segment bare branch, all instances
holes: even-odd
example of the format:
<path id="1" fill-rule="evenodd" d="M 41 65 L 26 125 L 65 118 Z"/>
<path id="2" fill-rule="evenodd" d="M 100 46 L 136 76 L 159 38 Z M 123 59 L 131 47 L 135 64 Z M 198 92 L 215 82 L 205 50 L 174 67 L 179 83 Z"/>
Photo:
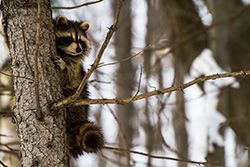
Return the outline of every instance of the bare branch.
<path id="1" fill-rule="evenodd" d="M 91 67 L 86 74 L 80 84 L 75 94 L 58 103 L 54 104 L 52 108 L 54 109 L 64 105 L 66 105 L 72 102 L 78 98 L 83 89 L 92 73 L 96 70 L 104 52 L 110 41 L 112 37 L 114 32 L 116 31 L 120 13 L 121 12 L 122 4 L 124 0 L 120 0 L 119 3 L 115 18 L 113 25 L 110 27 L 105 39 L 95 61 L 91 66 Z"/>
<path id="2" fill-rule="evenodd" d="M 157 95 L 171 92 L 176 91 L 182 91 L 182 90 L 195 84 L 209 80 L 213 80 L 221 78 L 235 77 L 240 76 L 244 78 L 245 76 L 250 75 L 250 70 L 246 71 L 234 72 L 229 73 L 219 74 L 210 75 L 198 78 L 184 84 L 170 87 L 161 90 L 157 90 L 142 94 L 138 95 L 137 96 L 125 99 L 86 99 L 73 102 L 69 105 L 66 106 L 69 107 L 82 105 L 93 104 L 121 104 L 133 102 L 139 100 L 153 96 Z"/>
<path id="3" fill-rule="evenodd" d="M 145 51 L 151 48 L 152 48 L 152 46 L 158 41 L 156 41 L 152 43 L 147 46 L 137 53 L 126 58 L 119 61 L 114 62 L 110 63 L 100 64 L 99 63 L 98 68 L 105 66 L 117 64 L 123 62 L 124 62 L 133 58 L 144 53 Z"/>
<path id="4" fill-rule="evenodd" d="M 119 151 L 123 152 L 127 152 L 141 155 L 146 156 L 152 158 L 160 159 L 171 160 L 181 162 L 188 163 L 192 163 L 200 165 L 203 165 L 211 163 L 218 163 L 218 161 L 212 162 L 201 162 L 189 160 L 182 159 L 169 157 L 162 156 L 158 156 L 145 153 L 137 151 L 124 149 L 123 148 L 119 148 L 104 146 L 106 147 L 102 147 L 105 149 Z"/>
<path id="5" fill-rule="evenodd" d="M 9 166 L 5 165 L 0 159 L 0 163 L 3 167 L 7 167 Z"/>
<path id="6" fill-rule="evenodd" d="M 0 74 L 2 74 L 9 77 L 14 77 L 21 78 L 29 80 L 34 81 L 33 79 L 26 77 L 18 76 L 14 76 L 10 74 L 8 74 L 4 72 L 0 71 Z"/>
<path id="7" fill-rule="evenodd" d="M 133 100 L 136 96 L 137 96 L 140 91 L 141 82 L 142 76 L 142 66 L 141 66 L 139 80 L 138 87 L 137 91 L 134 96 L 131 100 L 132 102 Z"/>
<path id="8" fill-rule="evenodd" d="M 50 7 L 50 9 L 64 9 L 69 10 L 79 8 L 81 7 L 90 5 L 98 3 L 103 1 L 104 0 L 99 0 L 97 1 L 89 2 L 79 5 L 72 7 Z"/>

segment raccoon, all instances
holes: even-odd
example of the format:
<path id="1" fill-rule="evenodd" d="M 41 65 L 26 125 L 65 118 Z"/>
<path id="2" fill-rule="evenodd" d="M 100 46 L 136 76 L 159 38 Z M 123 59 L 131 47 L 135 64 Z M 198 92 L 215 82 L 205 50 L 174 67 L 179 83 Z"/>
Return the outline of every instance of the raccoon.
<path id="1" fill-rule="evenodd" d="M 56 65 L 60 70 L 60 83 L 65 97 L 72 96 L 76 91 L 81 81 L 85 75 L 85 71 L 83 70 L 83 66 L 82 61 L 88 53 L 90 49 L 90 42 L 87 37 L 87 33 L 90 27 L 90 24 L 86 22 L 81 22 L 71 21 L 67 20 L 65 16 L 59 16 L 54 22 L 55 31 L 56 39 L 57 55 L 54 61 Z M 69 150 L 71 156 L 76 157 L 84 152 L 90 153 L 94 153 L 98 151 L 102 148 L 104 142 L 102 133 L 99 127 L 98 127 L 92 122 L 88 120 L 89 105 L 80 106 L 67 108 L 66 119 L 66 132 L 68 140 Z M 80 99 L 84 99 L 88 98 L 89 94 L 87 90 L 87 84 L 83 90 L 79 98 Z"/>

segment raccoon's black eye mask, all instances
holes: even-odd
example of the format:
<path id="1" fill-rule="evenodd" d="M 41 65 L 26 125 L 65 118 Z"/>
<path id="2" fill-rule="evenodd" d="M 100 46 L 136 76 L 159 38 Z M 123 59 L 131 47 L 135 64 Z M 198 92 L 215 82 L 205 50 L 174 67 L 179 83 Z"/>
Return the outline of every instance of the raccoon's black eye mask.
<path id="1" fill-rule="evenodd" d="M 58 38 L 57 42 L 59 42 L 56 44 L 61 45 L 66 45 L 64 46 L 69 45 L 73 42 L 73 39 L 70 37 L 60 37 L 62 38 Z"/>

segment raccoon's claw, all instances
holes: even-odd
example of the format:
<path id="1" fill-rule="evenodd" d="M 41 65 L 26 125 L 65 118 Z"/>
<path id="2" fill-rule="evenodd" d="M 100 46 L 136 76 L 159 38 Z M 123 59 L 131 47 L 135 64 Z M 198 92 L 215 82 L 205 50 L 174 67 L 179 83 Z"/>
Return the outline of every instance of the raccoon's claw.
<path id="1" fill-rule="evenodd" d="M 58 66 L 62 72 L 66 67 L 66 63 L 65 62 L 61 57 L 57 56 L 54 58 L 53 59 L 53 60 L 56 66 Z"/>

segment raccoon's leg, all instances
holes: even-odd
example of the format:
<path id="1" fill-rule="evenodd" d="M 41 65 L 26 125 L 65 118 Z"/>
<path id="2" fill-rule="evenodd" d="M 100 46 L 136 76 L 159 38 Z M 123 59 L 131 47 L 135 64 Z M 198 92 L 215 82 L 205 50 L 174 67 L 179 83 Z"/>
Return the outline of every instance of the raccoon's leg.
<path id="1" fill-rule="evenodd" d="M 87 122 L 81 125 L 79 129 L 79 133 L 76 137 L 76 141 L 78 146 L 82 148 L 83 148 L 84 151 L 90 153 L 94 153 L 98 151 L 102 148 L 104 143 L 103 138 L 103 136 L 101 132 L 99 127 L 97 127 L 94 123 L 87 121 Z"/>

